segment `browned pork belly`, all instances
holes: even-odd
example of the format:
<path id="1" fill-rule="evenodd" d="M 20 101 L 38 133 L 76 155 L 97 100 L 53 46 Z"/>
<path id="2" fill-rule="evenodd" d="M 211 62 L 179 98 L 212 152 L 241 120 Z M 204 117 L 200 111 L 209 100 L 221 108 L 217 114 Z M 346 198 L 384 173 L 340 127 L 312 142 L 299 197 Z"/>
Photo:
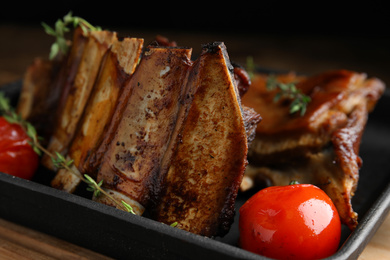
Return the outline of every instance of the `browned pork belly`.
<path id="1" fill-rule="evenodd" d="M 275 92 L 266 89 L 266 82 L 268 75 L 257 74 L 252 81 L 251 87 L 242 100 L 243 104 L 254 108 L 262 117 L 262 123 L 257 126 L 256 135 L 251 147 L 248 159 L 250 164 L 247 168 L 246 175 L 240 189 L 244 191 L 259 183 L 270 185 L 286 185 L 294 179 L 301 183 L 311 183 L 320 187 L 331 197 L 339 212 L 342 222 L 352 230 L 357 226 L 358 217 L 351 204 L 351 199 L 357 187 L 360 167 L 363 160 L 359 157 L 360 141 L 367 121 L 368 113 L 372 111 L 376 103 L 384 91 L 385 87 L 383 82 L 375 78 L 367 78 L 366 74 L 343 70 L 339 70 L 324 73 L 310 77 L 299 77 L 292 73 L 277 76 L 281 82 L 296 82 L 297 88 L 310 97 L 311 101 L 308 105 L 306 113 L 302 116 L 289 113 L 290 100 L 282 100 L 273 103 Z"/>

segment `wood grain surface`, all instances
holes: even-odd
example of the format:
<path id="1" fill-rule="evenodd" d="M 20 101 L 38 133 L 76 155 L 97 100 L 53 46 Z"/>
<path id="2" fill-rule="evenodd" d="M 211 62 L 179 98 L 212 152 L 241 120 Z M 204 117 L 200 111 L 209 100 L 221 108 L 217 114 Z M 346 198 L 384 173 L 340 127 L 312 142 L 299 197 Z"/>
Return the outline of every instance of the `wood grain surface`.
<path id="1" fill-rule="evenodd" d="M 349 69 L 364 72 L 371 76 L 378 77 L 390 86 L 390 41 L 388 37 L 359 35 L 330 35 L 264 34 L 260 32 L 251 34 L 242 34 L 238 31 L 229 33 L 176 31 L 166 31 L 130 29 L 115 29 L 122 35 L 145 38 L 145 43 L 151 42 L 158 33 L 176 41 L 179 45 L 193 47 L 193 56 L 198 55 L 202 44 L 212 41 L 221 41 L 225 42 L 231 60 L 244 65 L 250 55 L 258 66 L 280 70 L 290 70 L 302 73 L 312 74 L 334 69 Z M 110 259 L 80 247 L 5 220 L 0 219 L 0 259 Z M 35 57 L 48 55 L 49 49 L 53 39 L 45 34 L 41 27 L 2 23 L 0 27 L 0 85 L 6 84 L 22 78 L 25 70 Z M 389 215 L 361 254 L 359 259 L 390 259 L 390 217 Z"/>
<path id="2" fill-rule="evenodd" d="M 5 260 L 10 259 L 38 259 L 95 259 L 97 260 L 112 259 L 107 257 L 59 239 L 27 228 L 2 219 L 0 219 L 0 259 Z"/>

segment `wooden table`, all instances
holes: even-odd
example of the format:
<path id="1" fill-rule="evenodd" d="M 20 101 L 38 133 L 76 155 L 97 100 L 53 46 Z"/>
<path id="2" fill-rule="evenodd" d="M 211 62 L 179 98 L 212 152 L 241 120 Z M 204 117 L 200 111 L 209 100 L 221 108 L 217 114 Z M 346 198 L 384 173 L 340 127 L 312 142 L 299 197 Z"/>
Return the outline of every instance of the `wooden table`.
<path id="1" fill-rule="evenodd" d="M 120 34 L 144 38 L 146 43 L 151 42 L 156 34 L 162 34 L 175 41 L 180 45 L 193 47 L 194 56 L 199 54 L 201 44 L 213 41 L 224 41 L 228 49 L 230 59 L 238 63 L 245 64 L 247 56 L 251 56 L 258 65 L 263 67 L 284 70 L 291 70 L 311 74 L 330 69 L 348 69 L 365 72 L 369 75 L 378 77 L 390 86 L 390 47 L 390 40 L 386 37 L 371 37 L 355 35 L 342 36 L 316 35 L 267 34 L 257 33 L 250 34 L 207 32 L 186 32 L 142 30 L 136 29 L 118 29 Z M 0 219 L 0 259 L 51 259 L 59 256 L 64 259 L 99 259 L 104 257 L 93 252 L 10 222 Z M 48 55 L 48 51 L 53 39 L 45 34 L 41 27 L 21 26 L 6 24 L 0 24 L 0 85 L 8 83 L 22 78 L 25 70 L 35 57 Z M 374 237 L 364 250 L 359 259 L 390 259 L 390 216 L 388 216 Z"/>

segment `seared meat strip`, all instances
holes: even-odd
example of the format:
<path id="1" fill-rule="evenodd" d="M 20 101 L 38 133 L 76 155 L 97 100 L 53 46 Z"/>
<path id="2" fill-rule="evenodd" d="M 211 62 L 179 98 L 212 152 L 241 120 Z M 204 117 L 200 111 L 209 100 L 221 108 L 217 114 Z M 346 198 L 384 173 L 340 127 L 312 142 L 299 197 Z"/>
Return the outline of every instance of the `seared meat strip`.
<path id="1" fill-rule="evenodd" d="M 352 230 L 357 226 L 357 214 L 352 210 L 351 199 L 357 187 L 358 175 L 361 162 L 358 154 L 360 143 L 360 137 L 364 130 L 367 115 L 373 108 L 385 89 L 384 83 L 375 78 L 370 79 L 364 74 L 344 70 L 327 72 L 311 77 L 297 77 L 293 74 L 281 75 L 279 79 L 286 82 L 297 81 L 296 86 L 312 98 L 304 116 L 289 114 L 288 100 L 281 100 L 278 104 L 272 101 L 275 93 L 266 89 L 266 75 L 256 75 L 248 92 L 242 99 L 243 104 L 250 106 L 262 115 L 262 123 L 257 126 L 255 139 L 252 144 L 249 154 L 250 165 L 247 169 L 246 176 L 241 186 L 242 191 L 249 189 L 253 183 L 261 181 L 273 185 L 287 185 L 292 179 L 302 183 L 312 183 L 324 189 L 334 202 L 344 223 Z"/>
<path id="2" fill-rule="evenodd" d="M 17 112 L 25 119 L 32 123 L 36 129 L 39 136 L 43 138 L 42 145 L 46 146 L 53 132 L 55 125 L 57 116 L 57 112 L 61 107 L 65 100 L 71 84 L 74 80 L 75 75 L 81 59 L 81 55 L 87 41 L 87 38 L 79 26 L 74 30 L 70 52 L 65 56 L 59 55 L 53 60 L 48 60 L 41 58 L 36 58 L 32 64 L 28 68 L 24 76 L 21 94 L 17 107 Z"/>
<path id="3" fill-rule="evenodd" d="M 255 138 L 256 134 L 256 129 L 258 125 L 261 121 L 262 120 L 261 115 L 256 112 L 253 108 L 245 107 L 247 106 L 242 105 L 242 114 L 247 137 L 248 147 L 250 147 L 252 142 Z"/>
<path id="4" fill-rule="evenodd" d="M 80 118 L 83 112 L 100 67 L 102 58 L 113 42 L 116 38 L 116 33 L 108 31 L 93 31 L 89 33 L 88 38 L 82 53 L 80 63 L 78 67 L 73 81 L 68 89 L 66 89 L 67 93 L 63 95 L 65 100 L 61 106 L 57 115 L 57 121 L 52 135 L 47 148 L 52 153 L 57 152 L 66 155 L 68 147 L 73 137 Z M 52 170 L 56 170 L 49 155 L 44 155 L 42 159 L 42 164 L 46 167 Z"/>
<path id="5" fill-rule="evenodd" d="M 233 74 L 233 68 L 230 63 L 224 43 L 213 43 L 204 47 L 201 55 L 195 62 L 188 80 L 189 88 L 193 93 L 193 101 L 189 103 L 188 114 L 183 123 L 182 129 L 177 138 L 177 148 L 168 169 L 161 194 L 151 210 L 153 219 L 169 224 L 176 222 L 178 227 L 196 234 L 207 236 L 223 236 L 229 229 L 235 213 L 234 205 L 238 190 L 247 162 L 247 140 L 239 94 Z"/>
<path id="6" fill-rule="evenodd" d="M 163 47 L 149 47 L 143 55 L 137 69 L 125 87 L 126 89 L 119 101 L 120 103 L 116 110 L 105 137 L 94 157 L 91 157 L 91 165 L 99 163 L 97 181 L 104 180 L 103 186 L 113 197 L 126 202 L 131 205 L 137 214 L 142 214 L 150 199 L 150 195 L 155 187 L 155 182 L 159 177 L 162 161 L 169 145 L 172 132 L 175 127 L 181 102 L 185 93 L 186 80 L 188 71 L 192 63 L 190 59 L 192 50 L 185 48 Z M 106 196 L 100 196 L 94 200 L 110 205 L 114 205 Z"/>
<path id="7" fill-rule="evenodd" d="M 86 105 L 82 118 L 81 118 L 74 138 L 70 145 L 67 157 L 73 160 L 72 169 L 73 173 L 69 172 L 65 169 L 60 169 L 51 183 L 53 187 L 69 192 L 73 192 L 81 180 L 74 173 L 86 173 L 93 176 L 94 172 L 89 168 L 88 159 L 89 155 L 94 152 L 104 135 L 105 130 L 109 124 L 123 86 L 133 73 L 137 65 L 142 49 L 143 43 L 143 39 L 131 38 L 125 38 L 119 41 L 115 41 L 112 46 L 103 58 L 101 67 L 95 83 L 93 87 L 91 95 Z"/>
<path id="8" fill-rule="evenodd" d="M 55 89 L 53 85 L 63 62 L 64 61 L 53 61 L 41 58 L 36 58 L 33 62 L 27 69 L 23 79 L 22 87 L 17 106 L 17 113 L 20 114 L 22 118 L 28 121 L 33 125 L 40 136 L 44 138 L 44 142 L 47 142 L 47 139 L 50 135 L 53 124 L 51 119 L 55 117 L 47 111 L 55 111 L 57 103 L 49 104 L 50 96 Z"/>

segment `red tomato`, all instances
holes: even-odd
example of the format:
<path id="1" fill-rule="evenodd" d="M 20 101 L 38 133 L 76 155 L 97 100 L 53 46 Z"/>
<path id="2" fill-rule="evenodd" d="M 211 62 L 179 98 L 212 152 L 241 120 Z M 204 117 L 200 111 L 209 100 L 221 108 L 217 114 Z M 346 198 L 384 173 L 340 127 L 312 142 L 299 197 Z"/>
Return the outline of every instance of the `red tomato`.
<path id="1" fill-rule="evenodd" d="M 22 178 L 27 179 L 31 179 L 38 167 L 39 161 L 39 157 L 28 143 L 29 138 L 20 125 L 16 124 L 11 124 L 2 117 L 0 117 L 0 172 L 6 173 L 12 175 Z"/>
<path id="2" fill-rule="evenodd" d="M 326 193 L 314 185 L 306 184 L 296 184 L 284 186 L 274 186 L 261 190 L 248 200 L 240 209 L 239 227 L 240 233 L 240 246 L 244 249 L 268 257 L 278 259 L 316 259 L 328 257 L 336 252 L 339 245 L 341 234 L 341 224 L 339 215 L 333 203 Z"/>

